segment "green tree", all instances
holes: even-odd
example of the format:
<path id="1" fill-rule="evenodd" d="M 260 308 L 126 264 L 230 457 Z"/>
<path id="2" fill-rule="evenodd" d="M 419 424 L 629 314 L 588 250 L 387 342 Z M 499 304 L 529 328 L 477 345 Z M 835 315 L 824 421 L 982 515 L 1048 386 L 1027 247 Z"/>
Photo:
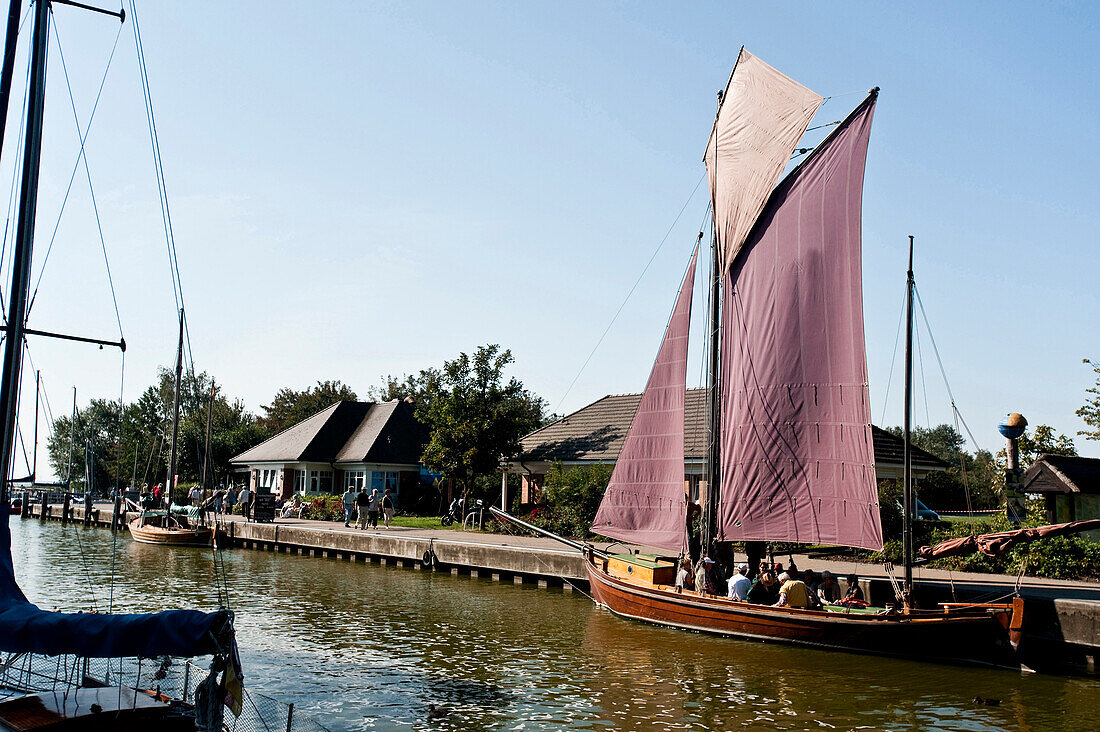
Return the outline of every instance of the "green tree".
<path id="1" fill-rule="evenodd" d="M 1020 467 L 1025 469 L 1042 454 L 1063 455 L 1073 455 L 1077 454 L 1072 438 L 1065 435 L 1055 433 L 1052 427 L 1045 425 L 1038 425 L 1030 435 L 1027 431 L 1017 440 Z M 997 455 L 1001 466 L 1006 465 L 1007 456 L 1004 448 Z"/>
<path id="2" fill-rule="evenodd" d="M 915 446 L 940 458 L 949 464 L 944 472 L 933 472 L 921 478 L 917 485 L 917 491 L 921 500 L 933 509 L 958 510 L 969 508 L 990 508 L 999 504 L 998 471 L 989 452 L 981 451 L 974 455 L 965 450 L 965 439 L 952 425 L 942 424 L 934 427 L 916 427 L 912 432 L 912 441 Z M 902 437 L 902 427 L 890 427 L 887 431 Z"/>
<path id="3" fill-rule="evenodd" d="M 410 374 L 400 378 L 391 375 L 384 377 L 383 382 L 380 386 L 372 387 L 368 390 L 368 396 L 371 400 L 379 402 L 390 401 L 396 399 L 412 398 L 420 411 L 427 411 L 430 407 L 430 403 L 432 396 L 441 390 L 442 371 L 435 368 L 427 368 L 414 375 Z"/>
<path id="4" fill-rule="evenodd" d="M 554 464 L 546 474 L 543 486 L 544 491 L 543 496 L 546 504 L 555 509 L 564 509 L 573 508 L 578 512 L 582 521 L 589 525 L 594 519 L 613 471 L 613 466 L 609 464 L 596 464 L 579 466 L 567 469 L 559 462 Z"/>
<path id="5" fill-rule="evenodd" d="M 1100 441 L 1100 363 L 1094 362 L 1089 359 L 1083 359 L 1083 363 L 1090 365 L 1096 375 L 1096 383 L 1085 391 L 1093 396 L 1087 398 L 1085 404 L 1075 412 L 1091 429 L 1078 431 L 1077 434 L 1083 436 L 1089 440 Z"/>
<path id="6" fill-rule="evenodd" d="M 270 404 L 262 407 L 265 413 L 263 418 L 264 426 L 269 434 L 275 434 L 309 417 L 339 401 L 356 401 L 358 396 L 349 387 L 338 380 L 318 381 L 316 385 L 299 391 L 286 387 L 278 391 Z"/>
<path id="7" fill-rule="evenodd" d="M 422 402 L 418 403 L 416 414 L 430 429 L 430 437 L 423 456 L 423 463 L 430 469 L 439 471 L 455 481 L 464 495 L 475 487 L 476 476 L 496 472 L 502 460 L 520 453 L 519 439 L 541 424 L 546 402 L 527 390 L 516 377 L 505 378 L 504 369 L 514 361 L 510 350 L 502 351 L 497 344 L 479 347 L 472 357 L 462 352 L 456 359 L 445 362 L 438 379 L 432 381 Z"/>

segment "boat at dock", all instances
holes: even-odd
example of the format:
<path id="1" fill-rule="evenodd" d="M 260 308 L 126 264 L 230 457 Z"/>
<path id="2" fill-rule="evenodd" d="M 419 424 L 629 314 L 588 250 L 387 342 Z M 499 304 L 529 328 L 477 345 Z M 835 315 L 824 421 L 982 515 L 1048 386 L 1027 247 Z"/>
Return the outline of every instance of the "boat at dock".
<path id="1" fill-rule="evenodd" d="M 211 526 L 197 525 L 185 515 L 175 514 L 169 511 L 151 511 L 147 510 L 128 523 L 128 529 L 133 539 L 142 543 L 166 546 L 212 546 L 214 530 Z"/>
<path id="2" fill-rule="evenodd" d="M 861 228 L 864 166 L 879 89 L 871 91 L 831 132 L 779 181 L 824 98 L 742 50 L 723 94 L 704 158 L 710 184 L 712 221 L 709 334 L 707 480 L 701 487 L 701 532 L 693 541 L 684 477 L 684 405 L 694 276 L 703 232 L 693 251 L 653 367 L 591 530 L 626 544 L 657 549 L 655 554 L 611 553 L 565 539 L 582 552 L 594 600 L 624 618 L 700 632 L 863 653 L 1018 667 L 1024 608 L 1019 596 L 992 603 L 954 603 L 918 608 L 908 563 L 893 606 L 863 610 L 847 607 L 800 608 L 759 605 L 673 586 L 681 558 L 710 556 L 731 562 L 733 542 L 779 542 L 838 545 L 881 551 L 883 543 L 875 472 L 862 311 Z M 907 408 L 904 451 L 906 496 L 911 490 L 911 446 Z"/>

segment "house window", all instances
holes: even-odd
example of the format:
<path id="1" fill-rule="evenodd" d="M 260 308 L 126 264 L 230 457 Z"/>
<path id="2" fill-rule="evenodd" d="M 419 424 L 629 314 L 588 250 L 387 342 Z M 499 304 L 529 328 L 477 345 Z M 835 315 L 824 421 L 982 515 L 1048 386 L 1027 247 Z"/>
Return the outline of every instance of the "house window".
<path id="1" fill-rule="evenodd" d="M 389 488 L 394 496 L 398 495 L 398 473 L 394 471 L 373 471 L 371 475 L 371 486 L 372 490 L 376 489 L 382 494 L 386 488 Z"/>
<path id="2" fill-rule="evenodd" d="M 297 493 L 305 492 L 307 488 L 306 471 L 302 469 L 300 470 L 295 470 L 294 491 Z"/>
<path id="3" fill-rule="evenodd" d="M 318 489 L 320 493 L 329 494 L 333 493 L 333 471 L 329 470 L 330 471 L 319 471 L 319 482 Z"/>
<path id="4" fill-rule="evenodd" d="M 357 492 L 365 485 L 365 471 L 345 471 L 345 489 Z"/>

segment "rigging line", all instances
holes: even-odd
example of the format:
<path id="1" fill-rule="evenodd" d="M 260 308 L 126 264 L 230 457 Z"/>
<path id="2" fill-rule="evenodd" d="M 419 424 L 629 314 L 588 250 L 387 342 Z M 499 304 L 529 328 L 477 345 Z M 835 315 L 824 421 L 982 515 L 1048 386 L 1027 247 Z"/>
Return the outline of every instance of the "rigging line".
<path id="1" fill-rule="evenodd" d="M 81 126 L 62 49 L 57 23 L 52 25 L 73 114 L 81 146 L 77 158 L 77 166 L 82 161 L 85 172 L 105 265 L 120 336 L 123 337 L 123 332 L 115 288 L 113 283 L 101 221 L 95 196 L 93 183 L 86 154 L 85 143 L 91 121 L 81 137 Z M 100 84 L 90 117 L 95 115 L 107 75 L 114 57 L 121 34 L 122 26 L 120 23 Z M 43 273 L 45 265 L 43 261 Z"/>
<path id="2" fill-rule="evenodd" d="M 161 155 L 146 64 L 140 32 L 138 16 L 134 0 L 130 0 L 131 16 L 147 118 L 161 205 L 162 214 L 173 284 L 173 291 L 178 311 L 184 308 L 182 285 L 178 264 L 178 256 L 175 243 Z"/>
<path id="3" fill-rule="evenodd" d="M 958 408 L 949 383 L 939 350 L 933 335 L 921 297 L 918 289 L 914 285 L 914 291 L 917 303 L 924 321 L 933 350 L 953 409 L 957 413 L 960 420 L 975 447 L 980 450 L 982 449 L 970 429 Z"/>
<path id="4" fill-rule="evenodd" d="M 118 438 L 116 472 L 116 496 L 122 497 L 121 472 L 123 437 L 125 414 L 124 394 L 125 378 L 125 351 L 121 352 L 119 413 L 118 426 Z M 115 582 L 117 555 L 117 529 L 112 534 L 112 548 L 109 593 L 108 613 L 113 612 L 113 598 Z M 113 523 L 117 523 L 117 517 L 112 516 Z M 115 506 L 120 505 L 116 503 L 111 507 L 113 511 Z"/>
<path id="5" fill-rule="evenodd" d="M 925 374 L 923 366 L 923 353 L 920 347 L 920 341 L 919 328 L 914 328 L 916 347 L 921 378 L 921 388 L 923 396 L 926 413 L 926 425 L 930 430 L 932 426 L 928 404 L 928 397 L 925 378 Z"/>
<path id="6" fill-rule="evenodd" d="M 807 132 L 816 130 L 824 128 L 841 124 L 842 120 L 835 121 L 807 128 Z"/>
<path id="7" fill-rule="evenodd" d="M 103 73 L 87 124 L 82 131 L 71 87 L 56 20 L 51 23 L 54 34 L 77 130 L 80 146 L 51 236 L 27 310 L 28 319 L 35 302 L 53 246 L 55 242 L 75 177 L 83 161 L 103 252 L 120 334 L 122 336 L 122 328 L 102 230 L 101 223 L 85 151 L 86 140 L 96 113 L 121 34 L 121 23 Z"/>
<path id="8" fill-rule="evenodd" d="M 679 220 L 697 192 L 706 176 L 706 172 L 704 172 L 651 256 L 613 316 L 590 353 L 560 399 L 554 410 L 555 414 L 561 408 L 562 404 L 608 334 L 627 303 L 658 254 L 668 239 Z"/>
<path id="9" fill-rule="evenodd" d="M 888 377 L 886 383 L 886 392 L 884 398 L 883 411 L 880 425 L 885 425 L 886 414 L 888 405 L 888 401 L 892 379 L 892 375 L 900 339 L 901 328 L 906 310 L 905 305 L 906 298 L 903 295 L 902 302 L 902 307 L 899 314 L 898 324 Z"/>
<path id="10" fill-rule="evenodd" d="M 16 191 L 20 184 L 19 173 L 22 169 L 23 149 L 23 143 L 25 131 L 26 114 L 21 113 L 19 129 L 17 137 L 16 157 L 13 162 L 12 181 L 9 191 L 9 200 L 6 215 L 3 243 L 0 247 L 0 271 L 7 269 L 5 265 L 9 251 L 7 246 L 10 226 L 15 204 Z M 25 82 L 23 100 L 20 109 L 27 110 L 27 96 L 30 84 L 30 60 L 28 56 L 27 71 Z M 6 325 L 7 317 L 3 297 L 0 297 L 0 312 Z M 10 256 L 14 256 L 14 245 L 10 252 Z"/>

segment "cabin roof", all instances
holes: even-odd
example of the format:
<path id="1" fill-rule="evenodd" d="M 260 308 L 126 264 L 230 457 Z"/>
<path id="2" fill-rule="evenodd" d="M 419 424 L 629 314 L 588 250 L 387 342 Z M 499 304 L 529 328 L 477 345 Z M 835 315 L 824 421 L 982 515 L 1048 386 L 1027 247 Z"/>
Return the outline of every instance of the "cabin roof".
<path id="1" fill-rule="evenodd" d="M 230 462 L 235 465 L 268 462 L 284 462 L 357 463 L 364 462 L 415 464 L 419 462 L 427 432 L 414 417 L 412 403 L 394 401 L 380 403 L 340 401 L 287 428 L 265 441 L 232 458 Z"/>
<path id="2" fill-rule="evenodd" d="M 1030 493 L 1067 493 L 1100 494 L 1100 458 L 1044 454 L 1039 456 L 1025 472 L 1022 479 L 1024 491 Z"/>
<path id="3" fill-rule="evenodd" d="M 641 399 L 640 393 L 606 396 L 521 439 L 522 454 L 520 460 L 527 462 L 569 462 L 580 461 L 609 462 L 617 459 L 635 412 Z M 706 458 L 706 388 L 687 389 L 685 403 L 685 460 L 701 460 Z M 903 461 L 903 441 L 888 431 L 872 425 L 875 460 L 877 465 L 901 465 Z M 949 465 L 936 456 L 913 446 L 913 467 L 926 470 L 945 470 Z"/>

